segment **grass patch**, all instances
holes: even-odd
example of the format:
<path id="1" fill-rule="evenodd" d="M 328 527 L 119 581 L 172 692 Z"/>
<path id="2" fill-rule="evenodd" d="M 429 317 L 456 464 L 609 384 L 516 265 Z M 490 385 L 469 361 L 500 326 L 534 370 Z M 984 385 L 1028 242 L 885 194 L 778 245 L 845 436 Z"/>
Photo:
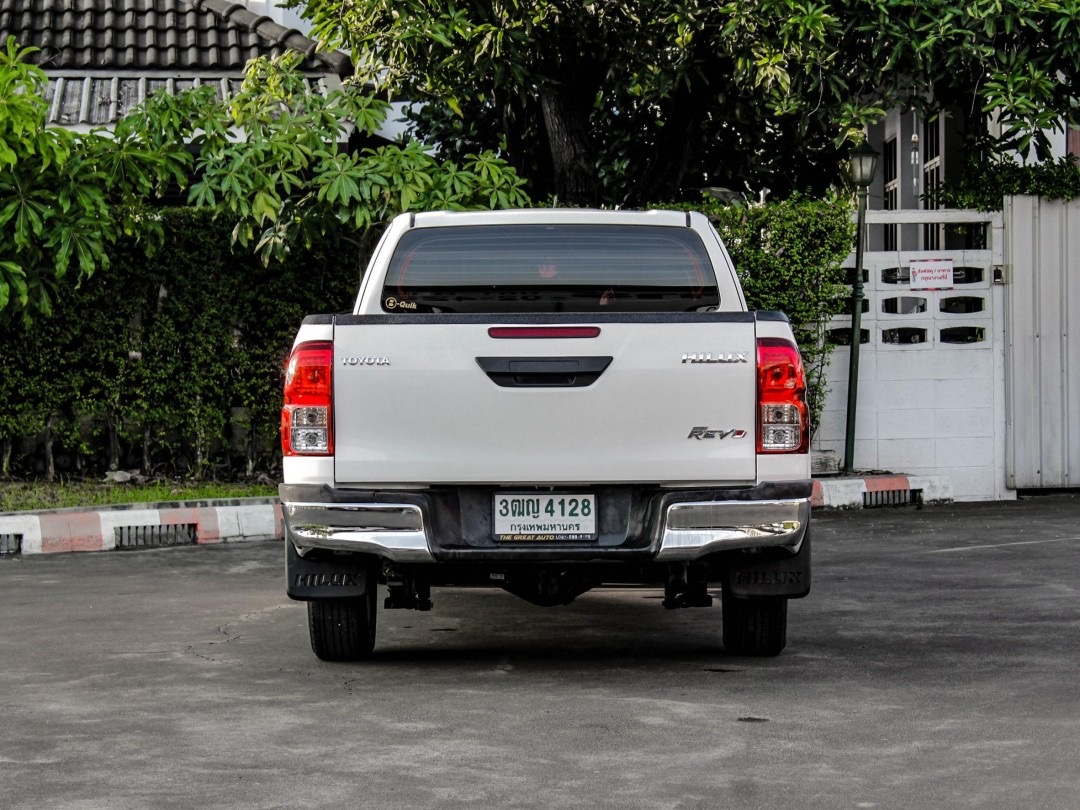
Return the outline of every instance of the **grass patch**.
<path id="1" fill-rule="evenodd" d="M 0 512 L 31 511 L 72 507 L 88 507 L 120 504 L 225 499 L 248 497 L 277 497 L 276 485 L 261 483 L 237 483 L 152 481 L 144 483 L 106 483 L 85 481 L 48 484 L 40 482 L 0 482 Z"/>

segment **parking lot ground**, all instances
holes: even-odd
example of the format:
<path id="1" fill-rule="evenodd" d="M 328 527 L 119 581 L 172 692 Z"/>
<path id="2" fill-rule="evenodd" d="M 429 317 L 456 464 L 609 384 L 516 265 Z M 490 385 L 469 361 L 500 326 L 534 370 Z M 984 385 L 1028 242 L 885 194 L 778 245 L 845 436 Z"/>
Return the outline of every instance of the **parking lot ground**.
<path id="1" fill-rule="evenodd" d="M 720 608 L 664 612 L 656 592 L 632 588 L 593 591 L 564 608 L 536 608 L 498 590 L 437 590 L 433 613 L 382 612 L 375 659 L 363 664 L 333 665 L 317 661 L 308 648 L 304 606 L 284 598 L 281 542 L 0 560 L 0 806 L 7 808 L 405 807 L 778 808 L 1080 808 L 1080 498 L 1064 495 L 1004 503 L 814 514 L 814 592 L 791 605 L 788 649 L 777 659 L 732 658 L 721 650 Z"/>

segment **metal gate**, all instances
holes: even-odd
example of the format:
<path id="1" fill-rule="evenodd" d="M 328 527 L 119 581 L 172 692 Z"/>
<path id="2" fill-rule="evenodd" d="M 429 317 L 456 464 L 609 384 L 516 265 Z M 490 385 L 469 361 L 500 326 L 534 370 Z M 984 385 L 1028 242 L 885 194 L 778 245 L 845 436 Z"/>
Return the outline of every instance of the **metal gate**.
<path id="1" fill-rule="evenodd" d="M 1006 465 L 1008 485 L 1016 489 L 1080 487 L 1080 200 L 1067 203 L 1028 196 L 1005 198 L 1005 259 L 1010 276 L 1006 296 L 1007 350 L 1006 373 Z"/>

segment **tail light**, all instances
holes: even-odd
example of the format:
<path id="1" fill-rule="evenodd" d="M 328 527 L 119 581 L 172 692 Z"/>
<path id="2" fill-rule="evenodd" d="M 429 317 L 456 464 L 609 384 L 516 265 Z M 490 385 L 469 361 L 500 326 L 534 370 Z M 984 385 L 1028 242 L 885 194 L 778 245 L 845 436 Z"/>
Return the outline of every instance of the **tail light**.
<path id="1" fill-rule="evenodd" d="M 332 384 L 333 344 L 328 341 L 313 341 L 299 344 L 291 354 L 286 369 L 281 426 L 282 451 L 285 456 L 325 456 L 333 454 L 332 414 Z"/>
<path id="2" fill-rule="evenodd" d="M 795 344 L 782 338 L 758 338 L 758 394 L 759 410 L 758 433 L 758 453 L 807 453 L 809 444 L 808 408 L 806 402 L 806 379 L 799 352 Z"/>

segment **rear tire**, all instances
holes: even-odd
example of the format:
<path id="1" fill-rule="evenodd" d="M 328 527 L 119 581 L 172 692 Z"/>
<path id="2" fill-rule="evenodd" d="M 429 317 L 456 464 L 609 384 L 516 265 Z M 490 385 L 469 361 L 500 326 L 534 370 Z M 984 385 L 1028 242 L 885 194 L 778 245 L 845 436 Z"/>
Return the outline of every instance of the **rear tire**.
<path id="1" fill-rule="evenodd" d="M 729 596 L 727 592 L 722 591 L 722 610 L 723 644 L 726 652 L 733 655 L 765 657 L 778 655 L 786 645 L 787 597 L 758 597 L 741 599 Z"/>
<path id="2" fill-rule="evenodd" d="M 377 614 L 377 579 L 369 575 L 367 592 L 359 598 L 313 600 L 308 602 L 309 633 L 312 650 L 320 660 L 334 662 L 363 660 L 371 656 L 375 643 Z"/>

